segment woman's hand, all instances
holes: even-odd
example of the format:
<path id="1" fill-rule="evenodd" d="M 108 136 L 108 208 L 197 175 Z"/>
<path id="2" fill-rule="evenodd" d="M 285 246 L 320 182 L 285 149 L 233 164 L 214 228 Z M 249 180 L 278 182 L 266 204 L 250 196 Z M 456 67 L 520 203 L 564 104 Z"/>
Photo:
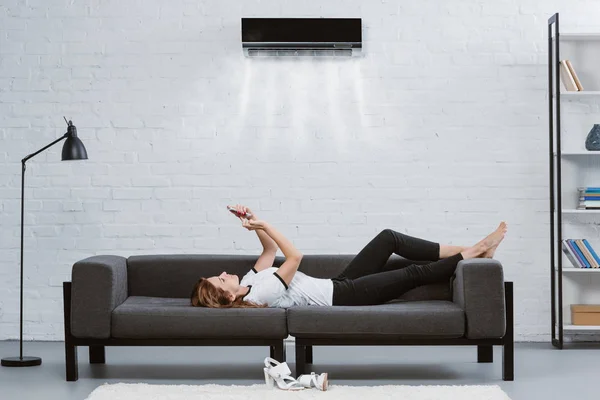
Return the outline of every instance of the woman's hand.
<path id="1" fill-rule="evenodd" d="M 248 219 L 244 216 L 238 216 L 241 220 L 245 219 L 252 220 L 258 220 L 258 219 L 253 211 L 248 207 L 238 204 L 236 204 L 235 207 L 237 211 L 243 215 L 247 214 L 245 213 L 250 213 L 251 215 Z"/>
<path id="2" fill-rule="evenodd" d="M 245 218 L 242 218 L 242 226 L 249 230 L 249 231 L 253 231 L 259 229 L 265 230 L 267 223 L 266 221 L 255 219 L 257 220 L 249 220 Z"/>

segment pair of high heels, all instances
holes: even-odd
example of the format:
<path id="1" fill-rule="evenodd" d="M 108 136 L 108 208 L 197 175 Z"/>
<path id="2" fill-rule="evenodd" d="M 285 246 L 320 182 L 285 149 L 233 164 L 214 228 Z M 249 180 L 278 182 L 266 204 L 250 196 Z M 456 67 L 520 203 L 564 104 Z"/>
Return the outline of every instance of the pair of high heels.
<path id="1" fill-rule="evenodd" d="M 286 362 L 281 363 L 267 356 L 264 361 L 265 366 L 264 371 L 265 381 L 268 388 L 273 388 L 276 384 L 279 389 L 296 391 L 314 387 L 322 391 L 326 391 L 328 387 L 328 380 L 327 373 L 317 374 L 313 372 L 309 375 L 301 375 L 296 379 L 290 376 L 291 372 Z"/>

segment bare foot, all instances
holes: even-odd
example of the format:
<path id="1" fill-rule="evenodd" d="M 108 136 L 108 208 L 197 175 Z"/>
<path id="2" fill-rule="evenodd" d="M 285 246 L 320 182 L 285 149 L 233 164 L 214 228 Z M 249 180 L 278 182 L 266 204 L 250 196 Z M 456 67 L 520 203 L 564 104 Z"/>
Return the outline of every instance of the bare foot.
<path id="1" fill-rule="evenodd" d="M 502 222 L 498 228 L 495 232 L 499 231 L 503 234 L 502 235 L 498 237 L 501 238 L 495 244 L 482 254 L 482 258 L 493 258 L 493 257 L 498 246 L 503 239 L 507 231 L 507 226 L 505 222 Z"/>
<path id="2" fill-rule="evenodd" d="M 495 246 L 489 249 L 484 253 L 481 254 L 479 258 L 493 258 L 493 257 L 498 246 L 498 245 Z"/>
<path id="3" fill-rule="evenodd" d="M 479 249 L 474 252 L 478 254 L 474 258 L 492 258 L 498 246 L 503 239 L 507 231 L 507 227 L 506 222 L 502 221 L 497 228 L 497 229 L 490 234 L 479 242 L 474 245 L 472 249 Z"/>
<path id="4" fill-rule="evenodd" d="M 496 230 L 494 231 L 485 238 L 479 242 L 486 247 L 486 251 L 491 248 L 499 244 L 503 238 L 507 230 L 506 222 L 501 222 Z"/>
<path id="5" fill-rule="evenodd" d="M 507 231 L 507 226 L 504 221 L 500 223 L 497 229 L 490 234 L 485 238 L 480 241 L 471 247 L 467 248 L 459 254 L 463 255 L 463 259 L 478 258 L 489 258 L 485 256 L 491 257 L 500 243 L 503 239 Z"/>
<path id="6" fill-rule="evenodd" d="M 489 249 L 484 253 L 480 256 L 483 258 L 493 258 L 494 255 L 499 243 Z"/>

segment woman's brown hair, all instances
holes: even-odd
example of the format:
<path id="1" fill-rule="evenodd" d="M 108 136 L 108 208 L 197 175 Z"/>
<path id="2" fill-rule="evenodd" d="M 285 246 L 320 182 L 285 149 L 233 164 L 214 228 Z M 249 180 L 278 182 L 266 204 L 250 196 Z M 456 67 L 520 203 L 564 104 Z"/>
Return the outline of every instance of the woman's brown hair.
<path id="1" fill-rule="evenodd" d="M 268 305 L 261 305 L 248 301 L 243 300 L 241 296 L 236 297 L 235 301 L 231 301 L 226 292 L 222 289 L 216 287 L 205 278 L 201 278 L 194 286 L 190 297 L 191 305 L 197 307 L 222 308 L 266 308 Z"/>

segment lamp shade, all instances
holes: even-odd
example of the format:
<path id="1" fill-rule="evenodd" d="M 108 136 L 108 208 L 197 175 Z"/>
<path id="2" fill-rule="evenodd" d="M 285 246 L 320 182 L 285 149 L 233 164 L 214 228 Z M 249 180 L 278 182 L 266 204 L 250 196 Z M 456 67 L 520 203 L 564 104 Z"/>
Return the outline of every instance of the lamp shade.
<path id="1" fill-rule="evenodd" d="M 75 136 L 76 137 L 68 137 L 65 142 L 63 146 L 62 153 L 62 161 L 73 160 L 83 160 L 88 159 L 87 153 L 85 147 L 79 138 Z"/>
<path id="2" fill-rule="evenodd" d="M 88 159 L 87 152 L 81 140 L 77 136 L 77 131 L 75 127 L 70 120 L 67 133 L 68 135 L 63 146 L 62 153 L 62 161 L 75 160 L 83 160 Z"/>

